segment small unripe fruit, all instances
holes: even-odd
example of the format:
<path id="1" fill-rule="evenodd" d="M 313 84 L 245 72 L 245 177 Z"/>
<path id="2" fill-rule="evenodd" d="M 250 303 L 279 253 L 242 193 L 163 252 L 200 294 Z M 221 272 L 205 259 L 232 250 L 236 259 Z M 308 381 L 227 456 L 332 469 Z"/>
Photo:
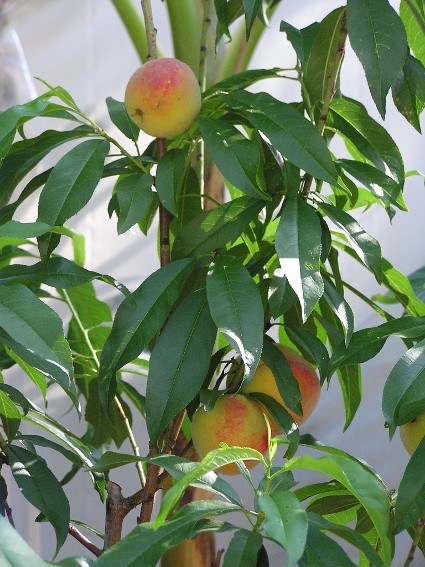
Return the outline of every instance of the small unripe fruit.
<path id="1" fill-rule="evenodd" d="M 400 437 L 404 446 L 408 452 L 411 456 L 415 451 L 425 435 L 425 412 L 424 412 L 413 420 L 407 423 L 400 426 Z"/>
<path id="2" fill-rule="evenodd" d="M 188 65 L 173 58 L 162 58 L 148 61 L 133 74 L 127 85 L 125 93 L 125 107 L 131 119 L 141 130 L 152 136 L 162 138 L 168 138 L 182 133 L 190 127 L 199 113 L 201 104 L 201 94 L 198 82 L 194 74 Z"/>
<path id="3" fill-rule="evenodd" d="M 266 422 L 260 404 L 241 395 L 223 395 L 216 403 L 213 409 L 209 413 L 201 407 L 195 412 L 192 422 L 192 439 L 196 450 L 202 459 L 210 451 L 218 448 L 222 442 L 230 446 L 248 447 L 256 450 L 263 454 L 268 450 L 268 432 Z M 239 470 L 236 464 L 232 463 L 219 468 L 218 471 L 224 474 L 238 474 Z M 252 468 L 259 462 L 254 460 L 245 460 L 245 464 L 248 468 Z"/>
<path id="4" fill-rule="evenodd" d="M 288 408 L 278 389 L 273 373 L 263 361 L 260 362 L 252 380 L 243 390 L 244 393 L 253 393 L 255 392 L 267 394 L 273 398 L 285 408 L 297 424 L 303 423 L 311 414 L 315 408 L 319 400 L 321 388 L 319 380 L 315 371 L 312 366 L 293 350 L 286 346 L 277 344 L 278 349 L 283 353 L 289 364 L 292 372 L 298 383 L 301 396 L 301 404 L 303 411 L 303 416 L 297 415 Z M 273 432 L 278 432 L 281 430 L 272 419 L 271 422 Z"/>

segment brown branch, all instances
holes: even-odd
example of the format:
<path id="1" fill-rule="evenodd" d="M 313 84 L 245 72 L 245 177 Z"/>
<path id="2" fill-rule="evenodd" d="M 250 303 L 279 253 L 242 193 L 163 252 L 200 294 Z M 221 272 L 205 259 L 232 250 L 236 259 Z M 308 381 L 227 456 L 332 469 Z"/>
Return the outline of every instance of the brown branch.
<path id="1" fill-rule="evenodd" d="M 421 539 L 425 526 L 425 518 L 421 518 L 423 519 L 419 520 L 417 530 L 415 536 L 412 541 L 405 563 L 404 562 L 403 567 L 409 567 L 414 559 L 415 552 Z"/>
<path id="2" fill-rule="evenodd" d="M 157 465 L 150 463 L 152 464 L 148 464 L 148 470 L 145 488 L 138 492 L 142 500 L 142 505 L 140 515 L 137 519 L 138 523 L 142 523 L 149 522 L 151 518 L 154 504 L 155 496 L 158 489 L 158 477 L 161 471 L 161 470 Z M 155 454 L 154 446 L 150 443 L 149 455 L 151 456 Z"/>
<path id="3" fill-rule="evenodd" d="M 211 567 L 220 567 L 221 561 L 221 559 L 223 555 L 225 550 L 224 549 L 220 549 L 219 551 L 218 549 L 214 562 Z"/>
<path id="4" fill-rule="evenodd" d="M 83 545 L 87 549 L 91 552 L 97 557 L 98 557 L 102 554 L 102 550 L 95 545 L 82 534 L 74 525 L 70 524 L 68 529 L 68 533 Z"/>
<path id="5" fill-rule="evenodd" d="M 127 507 L 126 500 L 122 495 L 121 487 L 114 482 L 108 481 L 106 488 L 107 492 L 105 526 L 105 530 L 104 551 L 108 549 L 121 540 L 122 527 L 124 519 L 130 510 Z"/>
<path id="6" fill-rule="evenodd" d="M 321 109 L 320 117 L 317 126 L 320 134 L 323 135 L 327 120 L 330 106 L 334 97 L 336 90 L 337 82 L 344 54 L 347 35 L 347 29 L 346 12 L 344 11 L 341 22 L 341 26 L 339 34 L 339 39 L 334 62 L 333 68 L 328 80 L 326 93 L 324 99 L 323 105 Z M 313 179 L 312 175 L 306 175 L 302 192 L 302 196 L 306 196 L 310 191 Z"/>
<path id="7" fill-rule="evenodd" d="M 4 504 L 4 508 L 8 519 L 10 524 L 15 528 L 15 524 L 14 522 L 12 510 L 11 508 L 6 501 Z"/>

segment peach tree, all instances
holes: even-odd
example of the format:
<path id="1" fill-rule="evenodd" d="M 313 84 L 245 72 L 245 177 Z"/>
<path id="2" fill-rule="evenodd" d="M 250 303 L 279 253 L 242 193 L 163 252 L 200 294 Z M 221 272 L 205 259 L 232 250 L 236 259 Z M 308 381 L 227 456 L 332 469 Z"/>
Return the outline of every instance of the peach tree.
<path id="1" fill-rule="evenodd" d="M 293 68 L 250 68 L 250 58 L 270 22 L 281 0 L 169 0 L 167 4 L 176 58 L 187 65 L 196 78 L 182 94 L 165 93 L 168 78 L 136 81 L 125 103 L 107 98 L 110 119 L 128 141 L 123 144 L 93 121 L 64 88 L 45 84 L 45 92 L 36 99 L 0 113 L 0 421 L 0 462 L 2 470 L 9 469 L 23 496 L 54 529 L 58 553 L 69 534 L 82 543 L 84 553 L 96 558 L 41 559 L 15 531 L 6 483 L 0 476 L 0 557 L 7 565 L 128 566 L 180 565 L 191 556 L 193 565 L 268 566 L 268 540 L 282 546 L 282 564 L 306 566 L 392 565 L 395 535 L 407 530 L 413 539 L 405 564 L 424 551 L 425 495 L 423 416 L 425 409 L 425 309 L 422 272 L 409 279 L 383 257 L 379 242 L 361 227 L 361 211 L 382 206 L 388 215 L 409 214 L 402 195 L 406 174 L 400 150 L 385 128 L 339 86 L 347 39 L 362 64 L 372 99 L 383 120 L 390 91 L 396 108 L 417 131 L 425 100 L 425 7 L 422 0 L 401 0 L 398 14 L 387 0 L 350 0 L 301 30 L 280 21 L 280 31 L 290 42 L 294 60 Z M 379 354 L 388 337 L 399 337 L 407 351 L 391 370 L 376 406 L 391 436 L 402 425 L 412 455 L 399 485 L 387 487 L 375 471 L 353 454 L 320 443 L 311 435 L 300 435 L 304 395 L 299 369 L 286 353 L 291 352 L 326 384 L 338 380 L 345 408 L 345 429 L 353 422 L 361 400 L 361 365 Z M 84 238 L 68 227 L 68 221 L 88 205 L 101 179 L 114 180 L 109 206 L 97 214 L 116 218 L 118 236 L 133 228 L 141 237 L 157 229 L 160 267 L 131 291 L 111 276 L 84 268 Z M 71 522 L 68 482 L 77 475 L 90 477 L 106 521 L 101 545 L 82 534 L 93 528 Z M 150 0 L 142 0 L 140 13 L 129 0 L 112 0 L 143 61 L 160 59 Z M 339 267 L 342 255 L 348 255 L 384 287 L 380 303 L 355 287 Z M 51 386 L 60 386 L 86 430 L 81 436 L 52 416 Z M 156 112 L 165 99 L 154 99 L 159 83 L 172 112 L 160 118 L 155 140 L 141 148 L 139 130 L 151 109 Z M 347 290 L 362 300 L 383 319 L 376 327 L 354 329 L 354 312 L 344 295 Z M 299 82 L 299 97 L 286 104 L 261 89 L 263 80 Z M 246 504 L 221 473 L 239 472 L 252 489 L 252 503 Z M 96 295 L 95 279 L 114 288 L 122 297 L 116 312 Z M 140 487 L 133 495 L 116 482 L 122 467 L 136 466 Z M 56 478 L 43 455 L 58 453 L 69 463 L 69 474 Z M 18 218 L 28 198 L 38 194 L 38 217 L 27 224 Z M 53 127 L 32 138 L 26 135 L 27 122 L 49 118 Z M 149 451 L 141 455 L 141 433 L 132 426 L 135 415 L 145 418 Z M 22 393 L 20 386 L 30 379 L 46 403 L 41 407 Z M 296 480 L 300 470 L 322 473 L 324 481 L 300 486 Z M 230 532 L 228 549 L 212 552 L 214 532 Z M 200 445 L 216 430 L 221 431 L 198 456 L 191 437 L 192 419 Z M 64 150 L 54 166 L 43 170 L 43 158 L 58 147 Z M 122 534 L 123 519 L 137 508 L 137 525 L 127 534 Z M 57 249 L 62 239 L 72 239 L 73 258 L 62 256 Z M 230 399 L 232 438 L 224 433 L 225 407 Z M 385 302 L 399 303 L 404 313 L 397 318 L 387 312 Z M 257 374 L 267 365 L 276 395 Z M 254 463 L 263 473 L 259 483 L 253 481 L 249 468 Z M 251 417 L 237 422 L 238 399 Z M 164 493 L 157 513 L 153 516 L 154 499 Z M 69 123 L 67 130 L 54 129 L 58 119 Z M 189 123 L 182 115 L 196 106 Z M 264 446 L 252 440 L 261 430 Z M 256 376 L 259 388 L 248 387 Z M 137 98 L 142 90 L 146 109 Z"/>

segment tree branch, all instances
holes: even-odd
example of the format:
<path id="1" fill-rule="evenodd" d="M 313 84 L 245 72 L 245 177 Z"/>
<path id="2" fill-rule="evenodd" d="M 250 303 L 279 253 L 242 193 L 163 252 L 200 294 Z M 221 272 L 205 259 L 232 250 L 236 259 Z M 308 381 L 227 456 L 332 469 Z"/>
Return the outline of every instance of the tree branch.
<path id="1" fill-rule="evenodd" d="M 70 524 L 68 529 L 68 533 L 83 545 L 87 549 L 91 552 L 97 557 L 101 556 L 102 550 L 95 545 L 82 534 L 74 525 Z"/>
<path id="2" fill-rule="evenodd" d="M 414 559 L 415 552 L 421 539 L 425 526 L 425 517 L 418 521 L 418 527 L 415 536 L 413 540 L 403 567 L 409 567 Z"/>
<path id="3" fill-rule="evenodd" d="M 147 46 L 147 60 L 155 59 L 157 58 L 157 54 L 156 35 L 157 31 L 154 25 L 151 3 L 150 0 L 141 0 L 141 5 L 144 17 L 145 26 L 146 30 Z"/>
<path id="4" fill-rule="evenodd" d="M 122 495 L 121 487 L 114 482 L 108 481 L 106 488 L 107 492 L 105 526 L 105 530 L 104 551 L 108 549 L 121 540 L 123 520 L 130 510 L 127 506 L 126 500 Z"/>
<path id="5" fill-rule="evenodd" d="M 336 89 L 337 82 L 344 54 L 345 50 L 345 45 L 347 37 L 347 31 L 346 12 L 345 10 L 342 19 L 337 50 L 335 56 L 333 68 L 327 84 L 327 88 L 319 120 L 317 125 L 320 134 L 323 135 L 329 111 Z M 310 191 L 313 179 L 312 175 L 307 175 L 305 179 L 302 194 L 305 197 Z"/>

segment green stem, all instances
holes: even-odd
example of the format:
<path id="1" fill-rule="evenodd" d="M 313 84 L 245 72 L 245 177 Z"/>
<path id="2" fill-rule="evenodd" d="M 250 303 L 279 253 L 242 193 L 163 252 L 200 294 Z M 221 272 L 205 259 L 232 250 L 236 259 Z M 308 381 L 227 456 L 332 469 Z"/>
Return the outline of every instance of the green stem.
<path id="1" fill-rule="evenodd" d="M 98 356 L 92 344 L 87 330 L 84 326 L 66 290 L 62 290 L 63 296 L 83 336 L 85 344 L 89 350 L 96 369 L 99 370 L 100 364 Z M 127 436 L 132 447 L 133 453 L 136 457 L 140 457 L 140 452 L 129 421 L 124 409 L 118 397 L 114 396 L 114 402 L 124 422 L 127 432 Z M 145 475 L 142 464 L 140 461 L 136 463 L 136 467 L 142 486 L 145 486 L 146 482 Z"/>
<path id="2" fill-rule="evenodd" d="M 157 52 L 156 35 L 157 31 L 154 25 L 152 9 L 150 0 L 141 0 L 142 12 L 143 10 L 146 31 L 147 45 L 147 58 L 148 60 L 157 58 Z"/>
<path id="3" fill-rule="evenodd" d="M 111 0 L 127 31 L 130 38 L 141 61 L 144 63 L 147 58 L 147 44 L 145 27 L 142 18 L 141 18 L 137 9 L 131 0 Z"/>
<path id="4" fill-rule="evenodd" d="M 5 439 L 4 438 L 0 432 L 0 446 L 1 450 L 6 453 L 7 447 L 7 443 Z"/>
<path id="5" fill-rule="evenodd" d="M 199 60 L 198 56 L 201 37 L 201 30 L 202 10 L 199 2 L 192 0 L 167 0 L 166 4 L 168 12 L 173 42 L 175 57 L 189 65 L 197 77 L 199 69 Z"/>
<path id="6" fill-rule="evenodd" d="M 425 517 L 418 521 L 418 527 L 415 536 L 412 541 L 411 547 L 410 548 L 405 562 L 402 567 L 409 567 L 414 559 L 415 552 L 418 546 L 422 536 L 425 526 Z"/>

